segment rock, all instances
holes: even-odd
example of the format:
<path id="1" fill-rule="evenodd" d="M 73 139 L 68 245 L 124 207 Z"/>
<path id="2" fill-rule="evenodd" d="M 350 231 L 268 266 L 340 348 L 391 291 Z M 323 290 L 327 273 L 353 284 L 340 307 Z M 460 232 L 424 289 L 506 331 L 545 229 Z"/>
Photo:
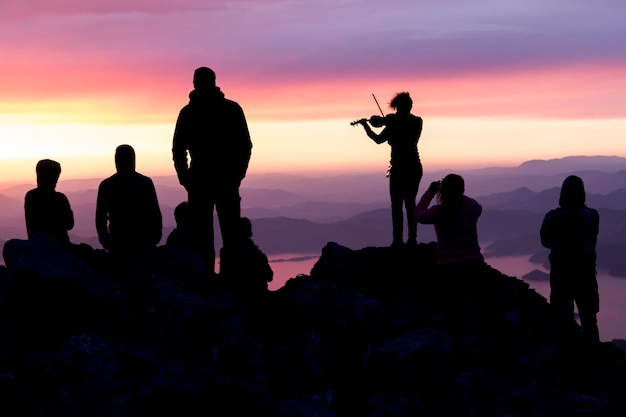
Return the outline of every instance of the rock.
<path id="1" fill-rule="evenodd" d="M 11 415 L 7 410 L 20 410 L 16 415 L 141 417 L 157 415 L 202 415 L 325 416 L 553 416 L 557 415 L 626 416 L 626 360 L 621 341 L 591 346 L 584 343 L 576 323 L 557 323 L 546 300 L 522 281 L 486 266 L 475 276 L 457 276 L 443 282 L 436 273 L 433 243 L 401 251 L 372 247 L 355 250 L 330 242 L 310 274 L 296 276 L 277 291 L 267 291 L 250 300 L 236 297 L 228 286 L 205 276 L 202 263 L 181 251 L 160 247 L 146 257 L 136 270 L 117 275 L 106 267 L 94 268 L 48 241 L 8 241 L 4 250 L 8 268 L 0 270 L 0 393 L 2 415 Z"/>

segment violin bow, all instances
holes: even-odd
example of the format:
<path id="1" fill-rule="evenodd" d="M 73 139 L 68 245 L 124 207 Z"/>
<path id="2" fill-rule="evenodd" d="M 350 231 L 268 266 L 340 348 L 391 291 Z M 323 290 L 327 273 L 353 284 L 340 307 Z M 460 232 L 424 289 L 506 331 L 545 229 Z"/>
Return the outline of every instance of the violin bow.
<path id="1" fill-rule="evenodd" d="M 382 116 L 385 117 L 385 115 L 380 106 L 373 92 L 372 95 L 376 103 L 376 104 L 380 111 Z"/>

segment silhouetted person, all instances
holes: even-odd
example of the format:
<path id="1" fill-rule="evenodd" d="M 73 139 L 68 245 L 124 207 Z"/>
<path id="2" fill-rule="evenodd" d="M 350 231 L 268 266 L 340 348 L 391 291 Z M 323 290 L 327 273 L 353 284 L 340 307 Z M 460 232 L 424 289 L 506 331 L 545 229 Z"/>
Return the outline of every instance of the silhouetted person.
<path id="1" fill-rule="evenodd" d="M 132 266 L 144 253 L 147 249 L 155 247 L 159 242 L 162 236 L 162 218 L 154 185 L 150 178 L 135 171 L 135 151 L 130 145 L 121 145 L 116 148 L 115 157 L 116 173 L 99 184 L 96 208 L 96 227 L 100 243 L 111 255 L 119 266 Z"/>
<path id="2" fill-rule="evenodd" d="M 464 179 L 456 174 L 449 174 L 440 182 L 432 182 L 417 204 L 414 215 L 417 222 L 424 224 L 434 224 L 437 240 L 437 261 L 440 266 L 462 266 L 481 265 L 485 262 L 478 242 L 477 225 L 478 219 L 482 212 L 482 207 L 477 201 L 464 195 L 465 188 Z M 431 206 L 431 202 L 437 195 L 439 203 Z"/>
<path id="3" fill-rule="evenodd" d="M 187 201 L 183 201 L 177 205 L 174 211 L 174 215 L 176 226 L 167 237 L 166 244 L 193 247 L 193 225 L 190 207 Z"/>
<path id="4" fill-rule="evenodd" d="M 179 112 L 173 139 L 173 159 L 179 182 L 187 190 L 194 223 L 194 244 L 205 259 L 210 273 L 214 273 L 215 259 L 213 220 L 214 208 L 217 212 L 223 243 L 225 247 L 237 240 L 237 226 L 241 213 L 239 187 L 246 174 L 251 154 L 252 145 L 245 117 L 242 109 L 236 102 L 226 99 L 215 83 L 215 73 L 209 68 L 201 67 L 195 70 L 193 80 L 194 90 L 189 94 L 190 102 Z"/>
<path id="5" fill-rule="evenodd" d="M 244 296 L 252 296 L 260 294 L 268 290 L 268 282 L 272 281 L 273 277 L 273 273 L 267 257 L 252 240 L 252 228 L 251 221 L 245 217 L 241 217 L 238 223 L 238 235 L 236 244 L 223 247 L 220 252 L 220 276 L 226 279 L 226 284 L 235 290 L 235 292 Z"/>
<path id="6" fill-rule="evenodd" d="M 423 174 L 423 170 L 418 151 L 417 144 L 421 134 L 423 122 L 421 118 L 410 113 L 413 103 L 411 98 L 407 92 L 397 93 L 390 103 L 390 107 L 397 112 L 378 119 L 385 126 L 381 132 L 377 133 L 372 130 L 366 119 L 362 119 L 357 122 L 362 124 L 368 136 L 379 145 L 386 141 L 391 147 L 391 155 L 389 177 L 389 182 L 391 202 L 393 238 L 392 247 L 398 247 L 403 245 L 403 205 L 406 210 L 408 229 L 408 236 L 407 245 L 416 245 L 416 224 L 413 217 L 419 185 Z M 380 127 L 375 123 L 375 127 Z"/>
<path id="7" fill-rule="evenodd" d="M 69 247 L 70 243 L 68 232 L 74 225 L 74 217 L 69 201 L 64 194 L 56 191 L 56 187 L 61 171 L 61 166 L 58 162 L 48 159 L 43 159 L 36 164 L 37 187 L 27 192 L 25 196 L 25 217 L 28 239 L 39 233 L 45 233 L 51 235 L 64 246 Z"/>
<path id="8" fill-rule="evenodd" d="M 465 316 L 474 312 L 468 310 L 466 294 L 472 293 L 474 297 L 473 304 L 478 306 L 487 305 L 491 290 L 485 271 L 486 265 L 478 242 L 477 223 L 482 211 L 481 205 L 473 199 L 464 195 L 465 186 L 463 178 L 456 174 L 449 174 L 440 182 L 432 182 L 417 204 L 414 215 L 418 222 L 424 224 L 433 224 L 436 232 L 437 261 L 435 278 L 432 283 L 434 292 L 441 294 L 439 298 L 441 305 L 433 305 L 433 308 L 441 308 L 445 313 L 447 326 L 454 328 L 465 321 Z M 433 198 L 437 198 L 437 204 L 431 205 Z"/>
<path id="9" fill-rule="evenodd" d="M 542 245 L 550 250 L 550 303 L 565 323 L 574 321 L 574 302 L 578 310 L 583 335 L 589 342 L 599 342 L 599 334 L 596 315 L 599 310 L 599 296 L 596 275 L 596 245 L 599 228 L 599 215 L 597 211 L 586 206 L 584 184 L 581 178 L 576 176 L 567 176 L 562 185 L 559 201 L 559 207 L 548 212 L 545 216 L 540 231 Z"/>

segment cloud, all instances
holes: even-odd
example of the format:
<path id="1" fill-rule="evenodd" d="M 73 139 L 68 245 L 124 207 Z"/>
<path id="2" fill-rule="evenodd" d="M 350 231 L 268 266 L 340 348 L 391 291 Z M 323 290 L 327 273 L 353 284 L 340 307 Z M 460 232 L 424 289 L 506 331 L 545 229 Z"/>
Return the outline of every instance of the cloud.
<path id="1" fill-rule="evenodd" d="M 288 0 L 182 1 L 121 1 L 122 0 L 3 2 L 0 6 L 0 46 L 5 58 L 0 63 L 0 110 L 36 102 L 45 107 L 64 100 L 112 103 L 113 108 L 135 107 L 135 111 L 171 111 L 157 103 L 183 99 L 189 88 L 192 69 L 203 64 L 214 68 L 224 89 L 252 102 L 276 90 L 275 103 L 306 103 L 297 114 L 312 110 L 311 105 L 328 96 L 326 89 L 343 92 L 346 97 L 358 94 L 358 83 L 387 89 L 396 84 L 440 92 L 449 103 L 439 108 L 460 111 L 458 94 L 445 86 L 452 85 L 474 94 L 469 99 L 495 95 L 490 86 L 496 79 L 502 97 L 482 102 L 502 102 L 530 96 L 514 84 L 541 85 L 552 90 L 556 101 L 578 115 L 587 104 L 590 115 L 609 104 L 622 104 L 616 92 L 607 92 L 606 83 L 622 77 L 626 63 L 622 42 L 626 34 L 626 7 L 619 2 L 555 1 L 460 1 L 358 0 L 301 2 Z M 579 88 L 586 104 L 577 103 L 558 83 L 560 73 L 568 88 Z M 481 106 L 465 105 L 466 112 Z M 313 94 L 310 88 L 316 88 L 324 94 Z M 519 101 L 531 105 L 532 99 Z"/>
<path id="2" fill-rule="evenodd" d="M 0 5 L 0 15 L 2 20 L 30 18 L 49 15 L 67 15 L 141 13 L 166 13 L 188 10 L 208 10 L 222 8 L 229 4 L 246 3 L 246 0 L 231 0 L 227 2 L 216 0 L 179 0 L 175 1 L 161 0 L 96 0 L 92 1 L 72 0 L 28 0 L 24 1 L 4 2 Z"/>

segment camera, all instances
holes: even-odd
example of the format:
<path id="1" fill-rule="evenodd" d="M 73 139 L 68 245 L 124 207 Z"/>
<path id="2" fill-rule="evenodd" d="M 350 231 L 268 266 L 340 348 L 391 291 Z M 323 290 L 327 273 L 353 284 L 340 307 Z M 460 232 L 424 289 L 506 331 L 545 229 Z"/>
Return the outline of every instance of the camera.
<path id="1" fill-rule="evenodd" d="M 441 185 L 441 181 L 433 181 L 430 185 L 429 187 L 429 191 L 433 193 L 437 193 L 440 189 Z"/>

